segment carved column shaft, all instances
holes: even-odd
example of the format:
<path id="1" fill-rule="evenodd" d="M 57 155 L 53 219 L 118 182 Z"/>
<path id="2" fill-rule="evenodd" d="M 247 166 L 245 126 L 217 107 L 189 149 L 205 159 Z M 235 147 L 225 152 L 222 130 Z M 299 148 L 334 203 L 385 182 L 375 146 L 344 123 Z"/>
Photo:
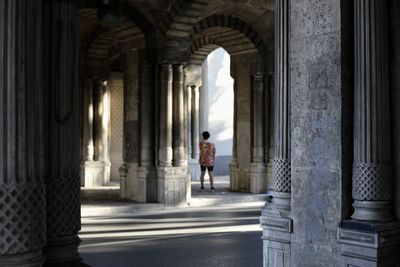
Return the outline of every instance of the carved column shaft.
<path id="1" fill-rule="evenodd" d="M 191 86 L 191 143 L 192 151 L 191 158 L 193 159 L 197 159 L 199 154 L 199 101 L 199 90 L 198 86 Z"/>
<path id="2" fill-rule="evenodd" d="M 65 262 L 79 262 L 79 254 L 77 249 L 80 242 L 77 234 L 80 229 L 80 201 L 79 197 L 80 183 L 79 179 L 80 169 L 79 159 L 80 149 L 80 139 L 79 130 L 80 126 L 79 115 L 79 83 L 78 79 L 79 61 L 79 17 L 77 1 L 71 0 L 52 1 L 48 0 L 44 4 L 45 30 L 45 72 L 46 82 L 45 82 L 47 114 L 46 127 L 48 134 L 46 141 L 46 160 L 45 164 L 46 178 L 47 208 L 47 246 L 45 252 L 47 259 L 46 263 L 51 266 Z"/>
<path id="3" fill-rule="evenodd" d="M 183 71 L 183 66 L 179 64 L 173 66 L 173 150 L 174 166 L 183 166 L 185 163 L 184 132 L 184 103 L 183 80 L 184 76 Z"/>
<path id="4" fill-rule="evenodd" d="M 291 190 L 290 165 L 290 95 L 288 83 L 288 20 L 288 0 L 283 1 L 276 1 L 275 36 L 275 95 L 274 144 L 274 156 L 272 173 L 273 181 L 274 199 L 278 201 L 279 196 L 287 195 L 282 199 L 286 203 L 279 207 L 290 210 L 290 194 Z"/>
<path id="5" fill-rule="evenodd" d="M 354 140 L 353 187 L 353 193 L 355 212 L 352 216 L 352 219 L 372 221 L 388 221 L 392 219 L 391 208 L 393 178 L 392 177 L 389 101 L 388 71 L 387 16 L 387 1 L 371 0 L 356 0 L 355 5 L 355 97 Z"/>
<path id="6" fill-rule="evenodd" d="M 160 101 L 159 134 L 159 165 L 163 167 L 172 166 L 172 159 L 173 155 L 172 146 L 172 113 L 173 109 L 172 104 L 172 66 L 169 64 L 163 64 L 161 67 L 161 84 Z"/>
<path id="7" fill-rule="evenodd" d="M 0 202 L 0 261 L 2 266 L 39 266 L 43 263 L 42 249 L 46 242 L 46 213 L 43 158 L 44 150 L 43 104 L 42 55 L 42 1 L 16 0 L 0 1 L 0 130 Z"/>
<path id="8" fill-rule="evenodd" d="M 263 75 L 259 73 L 253 75 L 253 131 L 253 135 L 252 162 L 257 163 L 264 163 L 264 137 L 263 132 L 264 126 L 263 122 L 264 92 Z"/>

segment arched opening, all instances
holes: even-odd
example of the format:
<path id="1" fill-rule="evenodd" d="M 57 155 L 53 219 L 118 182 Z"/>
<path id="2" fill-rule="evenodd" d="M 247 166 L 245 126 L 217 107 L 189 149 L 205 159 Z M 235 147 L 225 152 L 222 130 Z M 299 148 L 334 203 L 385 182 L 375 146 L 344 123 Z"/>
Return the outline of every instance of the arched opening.
<path id="1" fill-rule="evenodd" d="M 222 48 L 217 48 L 211 51 L 203 61 L 201 66 L 196 67 L 201 71 L 201 76 L 197 81 L 202 83 L 200 86 L 196 85 L 189 86 L 192 94 L 198 94 L 198 99 L 193 100 L 198 102 L 191 112 L 198 112 L 198 125 L 195 126 L 198 131 L 193 131 L 193 136 L 197 134 L 200 140 L 202 131 L 208 131 L 211 135 L 209 141 L 215 144 L 216 148 L 216 163 L 214 166 L 214 186 L 219 191 L 226 191 L 230 188 L 229 171 L 229 165 L 232 159 L 233 127 L 233 111 L 234 107 L 233 96 L 233 80 L 230 74 L 230 55 Z M 193 141 L 190 148 L 195 150 L 190 152 L 190 164 L 192 171 L 192 188 L 196 191 L 200 185 L 200 176 L 198 159 L 199 159 L 198 151 L 196 147 L 199 144 Z M 206 172 L 205 179 L 207 190 L 209 187 L 210 175 Z M 193 70 L 193 65 L 189 70 Z M 192 119 L 197 119 L 193 115 Z"/>
<path id="2" fill-rule="evenodd" d="M 133 197 L 127 194 L 127 190 L 133 192 L 135 185 L 135 176 L 120 180 L 120 170 L 122 165 L 126 169 L 137 167 L 138 163 L 139 140 L 138 136 L 139 118 L 140 62 L 145 56 L 145 37 L 140 27 L 127 16 L 114 14 L 111 10 L 103 10 L 91 8 L 80 9 L 81 63 L 82 111 L 81 141 L 82 145 L 81 175 L 82 197 L 92 199 L 114 199 L 120 196 L 128 198 Z"/>
<path id="3" fill-rule="evenodd" d="M 250 29 L 243 26 L 239 20 L 230 17 L 214 16 L 204 20 L 194 27 L 192 34 L 190 67 L 187 71 L 196 73 L 202 79 L 197 79 L 199 90 L 199 117 L 198 134 L 205 130 L 214 133 L 214 142 L 218 142 L 217 151 L 221 152 L 219 160 L 217 156 L 215 175 L 229 173 L 229 179 L 224 181 L 226 188 L 232 191 L 262 193 L 267 191 L 270 181 L 270 149 L 271 145 L 269 128 L 271 117 L 270 93 L 264 64 L 265 50 L 257 34 Z M 192 165 L 192 180 L 199 185 L 199 169 L 198 162 Z M 224 58 L 229 59 L 230 63 L 223 63 Z M 218 51 L 226 51 L 216 57 Z M 200 71 L 193 66 L 202 66 Z M 231 125 L 232 131 L 228 132 Z M 186 82 L 192 82 L 190 78 Z M 230 86 L 230 90 L 225 89 Z M 232 120 L 227 120 L 228 116 Z M 192 133 L 192 138 L 196 137 Z M 194 146 L 192 141 L 192 151 Z"/>

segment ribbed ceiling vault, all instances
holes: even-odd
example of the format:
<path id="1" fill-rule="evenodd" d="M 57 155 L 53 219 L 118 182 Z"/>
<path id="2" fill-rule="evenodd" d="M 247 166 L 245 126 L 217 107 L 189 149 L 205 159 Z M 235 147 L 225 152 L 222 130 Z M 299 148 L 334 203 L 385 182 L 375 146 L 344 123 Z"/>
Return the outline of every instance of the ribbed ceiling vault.
<path id="1" fill-rule="evenodd" d="M 127 46 L 137 44 L 136 40 L 144 39 L 144 35 L 138 26 L 125 16 L 120 17 L 119 25 L 111 25 L 100 22 L 97 17 L 97 9 L 80 9 L 81 31 L 81 40 L 87 57 L 92 58 L 113 60 L 120 51 L 119 47 Z"/>

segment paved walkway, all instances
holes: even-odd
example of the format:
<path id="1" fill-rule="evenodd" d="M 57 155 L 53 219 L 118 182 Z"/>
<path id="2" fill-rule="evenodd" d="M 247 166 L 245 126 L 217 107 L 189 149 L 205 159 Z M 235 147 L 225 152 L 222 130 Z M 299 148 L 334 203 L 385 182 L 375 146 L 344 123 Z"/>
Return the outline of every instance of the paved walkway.
<path id="1" fill-rule="evenodd" d="M 216 191 L 212 192 L 210 190 L 200 191 L 198 183 L 193 183 L 192 188 L 193 203 L 200 203 L 199 206 L 186 208 L 166 208 L 162 206 L 154 206 L 153 211 L 146 208 L 138 209 L 136 205 L 147 205 L 149 204 L 128 204 L 137 208 L 123 209 L 127 204 L 121 203 L 114 208 L 111 204 L 107 209 L 90 210 L 96 204 L 83 205 L 82 212 L 82 230 L 80 234 L 82 241 L 80 252 L 85 262 L 94 267 L 155 266 L 188 267 L 205 266 L 262 266 L 262 249 L 261 230 L 259 226 L 259 217 L 265 196 L 230 192 L 227 187 L 226 178 L 217 178 Z"/>

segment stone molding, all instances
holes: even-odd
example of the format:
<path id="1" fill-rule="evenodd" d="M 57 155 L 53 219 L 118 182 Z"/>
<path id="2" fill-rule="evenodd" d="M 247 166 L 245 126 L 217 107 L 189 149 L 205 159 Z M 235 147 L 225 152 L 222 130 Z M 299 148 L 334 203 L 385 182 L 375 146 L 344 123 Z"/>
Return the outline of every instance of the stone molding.
<path id="1" fill-rule="evenodd" d="M 349 220 L 341 223 L 337 234 L 338 240 L 340 243 L 341 259 L 343 266 L 396 266 L 400 261 L 400 222 L 396 222 L 383 224 L 372 224 Z"/>

